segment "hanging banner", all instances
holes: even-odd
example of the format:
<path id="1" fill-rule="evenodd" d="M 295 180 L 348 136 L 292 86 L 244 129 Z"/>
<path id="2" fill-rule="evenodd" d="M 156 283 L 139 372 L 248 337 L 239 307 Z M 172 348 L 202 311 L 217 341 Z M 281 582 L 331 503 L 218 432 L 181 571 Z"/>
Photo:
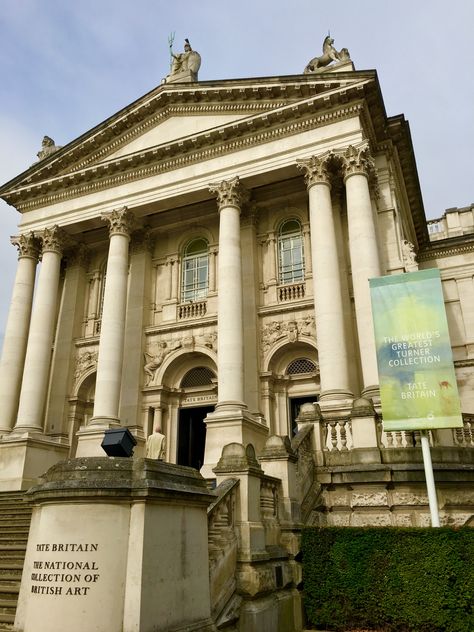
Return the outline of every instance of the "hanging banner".
<path id="1" fill-rule="evenodd" d="M 435 269 L 369 279 L 371 293 L 384 431 L 392 431 L 463 427 L 462 419 L 439 271 Z"/>

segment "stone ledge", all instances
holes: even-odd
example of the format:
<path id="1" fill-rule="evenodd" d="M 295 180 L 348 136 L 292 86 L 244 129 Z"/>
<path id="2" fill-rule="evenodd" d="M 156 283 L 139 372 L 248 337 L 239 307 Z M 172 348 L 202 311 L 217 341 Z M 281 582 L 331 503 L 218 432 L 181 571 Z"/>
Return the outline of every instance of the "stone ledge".
<path id="1" fill-rule="evenodd" d="M 185 499 L 187 503 L 208 504 L 215 500 L 215 495 L 209 492 L 204 478 L 193 468 L 142 458 L 100 457 L 84 457 L 60 462 L 52 467 L 43 475 L 39 484 L 28 491 L 28 498 L 34 502 L 39 502 L 66 499 L 81 501 L 94 497 L 109 501 L 127 498 L 132 501 L 146 498 L 148 500 Z"/>

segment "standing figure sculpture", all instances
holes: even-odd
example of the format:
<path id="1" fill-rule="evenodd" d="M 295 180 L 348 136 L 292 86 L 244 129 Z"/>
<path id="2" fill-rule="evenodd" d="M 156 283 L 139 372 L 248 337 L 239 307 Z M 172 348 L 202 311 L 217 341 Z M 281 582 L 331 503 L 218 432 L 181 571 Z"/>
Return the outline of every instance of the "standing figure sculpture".
<path id="1" fill-rule="evenodd" d="M 184 52 L 182 53 L 174 53 L 172 49 L 172 41 L 170 41 L 171 68 L 169 74 L 166 79 L 167 82 L 177 81 L 178 79 L 192 81 L 197 81 L 198 77 L 198 73 L 201 63 L 201 57 L 198 52 L 193 50 L 188 39 L 185 39 Z"/>
<path id="2" fill-rule="evenodd" d="M 349 52 L 347 48 L 343 48 L 338 52 L 334 46 L 334 39 L 329 35 L 324 39 L 323 46 L 323 55 L 312 59 L 307 65 L 304 70 L 304 74 L 312 73 L 323 67 L 328 66 L 331 62 L 348 61 L 350 58 Z"/>

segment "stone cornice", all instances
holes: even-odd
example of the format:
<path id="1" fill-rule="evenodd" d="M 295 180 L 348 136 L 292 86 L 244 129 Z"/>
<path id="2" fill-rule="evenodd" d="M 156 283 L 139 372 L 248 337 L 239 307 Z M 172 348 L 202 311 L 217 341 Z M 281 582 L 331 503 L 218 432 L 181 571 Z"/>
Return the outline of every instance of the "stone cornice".
<path id="1" fill-rule="evenodd" d="M 324 125 L 346 118 L 359 115 L 363 109 L 363 102 L 353 100 L 362 98 L 368 79 L 342 89 L 337 85 L 333 90 L 273 109 L 164 144 L 80 169 L 75 165 L 72 171 L 36 183 L 24 184 L 29 179 L 23 178 L 16 189 L 3 187 L 5 199 L 20 210 L 27 210 L 130 181 L 236 150 Z M 155 169 L 137 168 L 154 163 Z M 117 170 L 121 172 L 119 178 L 109 175 Z M 52 192 L 52 196 L 40 194 L 44 192 Z M 353 101 L 344 106 L 339 103 L 349 101 Z M 68 187 L 59 194 L 53 192 Z"/>
<path id="2" fill-rule="evenodd" d="M 454 363 L 455 368 L 459 368 L 468 367 L 474 366 L 474 359 L 467 359 L 463 360 L 455 360 Z"/>
<path id="3" fill-rule="evenodd" d="M 248 134 L 231 140 L 225 140 L 225 130 L 218 128 L 177 142 L 124 156 L 108 162 L 28 187 L 23 187 L 4 197 L 11 204 L 23 212 L 131 182 L 236 151 L 329 124 L 336 121 L 357 116 L 363 107 L 359 102 L 314 116 L 285 122 L 283 114 L 279 125 L 268 129 L 258 129 L 270 124 L 270 112 L 250 121 L 246 119 L 245 125 L 234 122 L 234 134 L 245 130 Z M 36 198 L 30 198 L 33 191 L 40 193 Z M 42 195 L 41 189 L 52 192 Z M 206 145 L 202 148 L 197 148 L 201 143 Z M 113 171 L 119 172 L 114 176 Z"/>
<path id="4" fill-rule="evenodd" d="M 474 252 L 474 240 L 473 236 L 460 237 L 450 238 L 433 242 L 418 253 L 417 257 L 419 262 L 433 260 L 440 257 L 447 257 L 465 254 Z"/>
<path id="5" fill-rule="evenodd" d="M 340 89 L 342 101 L 347 102 L 347 91 L 355 82 L 360 88 L 360 81 L 373 82 L 376 75 L 374 71 L 359 71 L 322 76 L 303 75 L 200 82 L 191 86 L 166 84 L 159 86 L 59 150 L 53 155 L 35 164 L 8 184 L 22 181 L 33 183 L 74 169 L 76 164 L 89 164 L 93 156 L 104 156 L 118 149 L 124 142 L 128 142 L 145 131 L 159 120 L 168 116 L 170 112 L 182 115 L 210 112 L 238 112 L 266 110 L 281 106 L 292 101 L 299 100 L 326 92 L 332 88 Z M 112 141 L 110 152 L 104 145 L 108 145 Z"/>

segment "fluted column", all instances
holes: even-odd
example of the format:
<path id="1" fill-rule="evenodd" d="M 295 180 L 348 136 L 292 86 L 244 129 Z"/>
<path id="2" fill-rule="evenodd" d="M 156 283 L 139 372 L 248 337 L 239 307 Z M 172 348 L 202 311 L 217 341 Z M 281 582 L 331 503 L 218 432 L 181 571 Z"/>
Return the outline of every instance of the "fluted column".
<path id="1" fill-rule="evenodd" d="M 321 399 L 331 399 L 351 396 L 348 361 L 348 353 L 344 321 L 341 281 L 335 226 L 331 198 L 331 188 L 327 164 L 330 154 L 320 157 L 313 157 L 298 162 L 298 167 L 304 171 L 308 190 L 311 233 L 311 244 L 314 300 L 321 381 Z"/>
<path id="2" fill-rule="evenodd" d="M 110 239 L 102 316 L 102 321 L 99 345 L 96 386 L 93 416 L 89 425 L 99 425 L 119 422 L 119 409 L 123 358 L 127 292 L 128 262 L 130 237 L 133 225 L 134 215 L 128 211 L 127 207 L 122 208 L 102 215 L 102 219 L 109 224 Z"/>
<path id="3" fill-rule="evenodd" d="M 39 243 L 32 233 L 11 238 L 11 243 L 17 247 L 19 253 L 17 270 L 13 290 L 5 332 L 4 342 L 0 370 L 0 400 L 1 404 L 0 425 L 0 433 L 9 432 L 14 426 L 18 407 L 21 383 L 25 359 L 33 298 L 36 268 L 39 254 Z"/>
<path id="4" fill-rule="evenodd" d="M 43 417 L 46 400 L 57 308 L 61 258 L 66 236 L 58 226 L 42 230 L 38 235 L 42 243 L 42 259 L 31 319 L 20 397 L 17 421 L 14 432 L 43 431 Z"/>
<path id="5" fill-rule="evenodd" d="M 349 242 L 354 296 L 359 344 L 364 386 L 364 391 L 367 393 L 378 384 L 378 375 L 369 286 L 368 279 L 380 276 L 381 272 L 376 230 L 371 201 L 368 178 L 373 169 L 373 163 L 367 145 L 356 147 L 350 146 L 342 156 L 344 179 L 346 190 Z"/>
<path id="6" fill-rule="evenodd" d="M 219 231 L 218 284 L 218 377 L 219 383 L 217 408 L 225 406 L 237 408 L 244 408 L 244 393 L 242 283 L 240 231 L 240 218 L 241 206 L 245 198 L 246 192 L 241 186 L 238 177 L 210 186 L 210 191 L 217 194 L 220 218 Z"/>

